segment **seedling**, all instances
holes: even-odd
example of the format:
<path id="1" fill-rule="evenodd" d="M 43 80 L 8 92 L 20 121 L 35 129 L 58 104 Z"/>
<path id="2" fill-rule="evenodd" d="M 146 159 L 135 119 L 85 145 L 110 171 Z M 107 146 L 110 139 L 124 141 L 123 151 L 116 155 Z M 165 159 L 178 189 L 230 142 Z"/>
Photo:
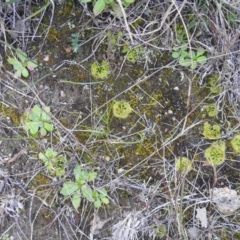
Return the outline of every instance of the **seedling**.
<path id="1" fill-rule="evenodd" d="M 205 51 L 201 49 L 197 51 L 189 50 L 187 50 L 187 45 L 186 45 L 179 48 L 180 47 L 173 47 L 173 51 L 172 56 L 173 58 L 178 59 L 179 64 L 182 66 L 186 67 L 190 67 L 193 69 L 195 69 L 196 68 L 198 64 L 202 64 L 206 63 L 207 59 L 205 55 Z"/>
<path id="2" fill-rule="evenodd" d="M 50 111 L 50 107 L 44 106 L 46 107 L 41 108 L 39 105 L 35 105 L 34 107 L 24 113 L 21 119 L 22 124 L 24 129 L 33 136 L 36 136 L 38 133 L 43 137 L 47 135 L 47 132 L 52 132 L 54 128 L 53 124 L 51 122 L 51 116 L 49 115 Z"/>
<path id="3" fill-rule="evenodd" d="M 64 160 L 65 160 L 64 156 L 59 154 L 59 153 L 55 151 L 51 148 L 48 148 L 45 153 L 39 153 L 38 157 L 42 160 L 44 164 L 47 168 L 51 175 L 59 177 L 59 176 L 63 176 L 65 173 L 64 164 Z"/>
<path id="4" fill-rule="evenodd" d="M 71 34 L 71 44 L 73 52 L 76 53 L 80 50 L 80 46 L 78 42 L 79 42 L 79 33 L 73 33 L 75 34 Z"/>
<path id="5" fill-rule="evenodd" d="M 224 141 L 217 141 L 213 143 L 212 144 L 209 148 L 208 147 L 205 151 L 205 153 L 204 155 L 208 163 L 215 166 L 221 165 L 225 160 L 225 155 L 226 145 Z"/>
<path id="6" fill-rule="evenodd" d="M 89 184 L 96 179 L 98 173 L 94 172 L 89 172 L 81 169 L 80 165 L 76 165 L 75 169 L 74 167 L 74 172 L 75 182 L 71 181 L 64 183 L 63 187 L 60 192 L 62 195 L 70 197 L 73 205 L 76 210 L 80 207 L 81 200 L 83 197 L 88 201 L 94 203 L 94 207 L 97 208 L 101 207 L 102 204 L 108 204 L 109 200 L 107 196 L 107 191 L 104 187 L 98 190 L 93 190 L 91 186 Z"/>
<path id="7" fill-rule="evenodd" d="M 7 60 L 9 64 L 13 65 L 13 67 L 15 71 L 15 76 L 20 77 L 21 77 L 21 75 L 26 78 L 29 76 L 29 72 L 28 70 L 32 71 L 32 70 L 38 66 L 36 61 L 30 60 L 29 59 L 26 54 L 19 49 L 17 49 L 16 52 L 16 57 L 8 57 L 8 60 Z"/>
<path id="8" fill-rule="evenodd" d="M 220 134 L 221 127 L 219 125 L 215 124 L 212 125 L 207 122 L 205 122 L 204 125 L 203 134 L 206 138 L 211 139 L 219 139 L 221 136 L 221 132 Z"/>
<path id="9" fill-rule="evenodd" d="M 214 104 L 209 104 L 204 107 L 209 117 L 213 117 L 217 115 L 218 114 L 218 110 L 216 104 L 212 103 Z"/>
<path id="10" fill-rule="evenodd" d="M 183 173 L 181 174 L 186 174 L 192 170 L 192 161 L 185 157 L 180 157 L 182 158 L 177 159 L 175 165 L 176 172 L 177 171 Z"/>
<path id="11" fill-rule="evenodd" d="M 103 60 L 101 64 L 97 62 L 94 62 L 91 66 L 91 73 L 93 77 L 99 79 L 103 79 L 107 77 L 109 75 L 110 71 L 110 67 L 108 62 Z"/>
<path id="12" fill-rule="evenodd" d="M 121 8 L 115 0 L 82 0 L 83 3 L 86 3 L 93 2 L 94 5 L 93 10 L 95 16 L 99 15 L 103 11 L 109 7 L 111 7 L 117 16 L 122 16 Z M 128 6 L 136 0 L 123 0 L 122 3 L 124 7 L 126 7 Z"/>
<path id="13" fill-rule="evenodd" d="M 116 101 L 113 105 L 112 110 L 113 108 L 113 115 L 118 118 L 124 119 L 128 117 L 129 115 L 133 110 L 128 102 L 127 102 L 123 100 L 119 101 Z"/>
<path id="14" fill-rule="evenodd" d="M 143 54 L 144 50 L 143 52 L 143 47 L 141 46 L 139 46 L 135 48 L 130 49 L 128 45 L 124 45 L 123 48 L 122 53 L 127 53 L 127 55 L 126 59 L 131 62 L 134 63 L 138 60 L 142 58 Z"/>
<path id="15" fill-rule="evenodd" d="M 235 153 L 240 153 L 240 135 L 235 135 L 231 141 L 232 142 L 230 142 L 233 149 Z"/>

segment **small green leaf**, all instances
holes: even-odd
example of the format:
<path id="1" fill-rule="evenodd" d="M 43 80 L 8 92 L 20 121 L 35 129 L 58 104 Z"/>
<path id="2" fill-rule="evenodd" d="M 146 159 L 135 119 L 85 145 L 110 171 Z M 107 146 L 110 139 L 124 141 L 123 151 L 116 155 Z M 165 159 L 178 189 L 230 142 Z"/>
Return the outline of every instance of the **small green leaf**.
<path id="1" fill-rule="evenodd" d="M 41 117 L 42 121 L 46 122 L 50 122 L 51 120 L 51 118 L 48 113 L 47 113 L 43 111 L 41 115 Z"/>
<path id="2" fill-rule="evenodd" d="M 45 129 L 49 132 L 52 132 L 54 128 L 53 124 L 50 124 L 46 122 L 44 122 L 43 125 Z"/>
<path id="3" fill-rule="evenodd" d="M 32 109 L 32 113 L 36 115 L 38 118 L 39 119 L 41 115 L 42 111 L 41 107 L 39 105 L 35 105 Z"/>
<path id="4" fill-rule="evenodd" d="M 107 190 L 105 188 L 101 188 L 101 189 L 97 191 L 99 192 L 101 197 L 106 197 L 107 195 Z"/>
<path id="5" fill-rule="evenodd" d="M 22 68 L 22 74 L 24 77 L 28 77 L 29 75 L 29 73 L 27 69 L 26 68 Z"/>
<path id="6" fill-rule="evenodd" d="M 118 6 L 120 5 L 116 3 L 112 3 L 111 6 L 116 16 L 119 18 L 123 17 L 123 14 L 120 6 Z"/>
<path id="7" fill-rule="evenodd" d="M 84 3 L 87 3 L 93 1 L 91 0 L 80 0 Z"/>
<path id="8" fill-rule="evenodd" d="M 88 181 L 89 173 L 88 171 L 81 171 L 79 175 L 79 178 L 82 180 Z"/>
<path id="9" fill-rule="evenodd" d="M 109 199 L 105 197 L 104 197 L 100 199 L 102 200 L 101 201 L 105 204 L 109 204 Z"/>
<path id="10" fill-rule="evenodd" d="M 41 124 L 41 122 L 29 122 L 27 123 L 29 127 L 28 126 L 31 135 L 34 135 L 38 132 L 39 128 L 39 124 Z"/>
<path id="11" fill-rule="evenodd" d="M 80 165 L 76 165 L 74 169 L 74 174 L 76 181 L 80 178 L 81 169 Z"/>
<path id="12" fill-rule="evenodd" d="M 87 181 L 92 181 L 97 177 L 97 173 L 96 172 L 92 172 L 88 174 L 88 178 Z"/>
<path id="13" fill-rule="evenodd" d="M 176 59 L 177 58 L 179 58 L 179 52 L 173 52 L 172 55 L 172 57 Z"/>
<path id="14" fill-rule="evenodd" d="M 88 200 L 88 201 L 93 202 L 94 200 L 92 196 L 92 191 L 91 187 L 86 184 L 84 184 L 81 189 L 82 191 L 83 196 Z"/>
<path id="15" fill-rule="evenodd" d="M 72 196 L 71 200 L 73 205 L 76 210 L 79 208 L 81 201 L 81 195 L 80 191 L 78 191 Z"/>
<path id="16" fill-rule="evenodd" d="M 18 60 L 14 58 L 10 58 L 10 56 L 7 60 L 8 63 L 12 65 L 15 65 L 20 64 Z"/>
<path id="17" fill-rule="evenodd" d="M 75 191 L 79 189 L 78 184 L 74 182 L 67 182 L 65 183 L 64 183 L 63 187 L 60 192 L 62 195 L 67 196 L 72 195 Z"/>
<path id="18" fill-rule="evenodd" d="M 48 158 L 47 158 L 45 154 L 44 156 L 44 154 L 40 152 L 38 155 L 38 158 L 42 160 L 44 163 L 48 162 Z"/>
<path id="19" fill-rule="evenodd" d="M 97 190 L 93 190 L 92 194 L 93 198 L 97 199 L 98 197 L 99 199 L 99 192 L 98 194 Z"/>
<path id="20" fill-rule="evenodd" d="M 97 199 L 94 203 L 94 207 L 97 208 L 101 207 L 101 203 L 100 199 Z"/>
<path id="21" fill-rule="evenodd" d="M 201 65 L 202 64 L 206 63 L 207 59 L 205 56 L 201 56 L 197 58 L 197 63 L 198 61 Z"/>
<path id="22" fill-rule="evenodd" d="M 204 54 L 206 52 L 203 50 L 199 50 L 196 55 L 198 57 Z"/>
<path id="23" fill-rule="evenodd" d="M 21 62 L 25 62 L 26 61 L 28 57 L 27 57 L 26 53 L 23 52 L 18 48 L 16 52 L 16 54 L 20 60 Z"/>
<path id="24" fill-rule="evenodd" d="M 47 135 L 47 132 L 44 127 L 41 127 L 40 130 L 40 135 L 43 137 Z"/>
<path id="25" fill-rule="evenodd" d="M 93 11 L 95 16 L 99 15 L 104 9 L 105 9 L 106 5 L 104 0 L 97 0 L 97 1 L 94 6 Z"/>

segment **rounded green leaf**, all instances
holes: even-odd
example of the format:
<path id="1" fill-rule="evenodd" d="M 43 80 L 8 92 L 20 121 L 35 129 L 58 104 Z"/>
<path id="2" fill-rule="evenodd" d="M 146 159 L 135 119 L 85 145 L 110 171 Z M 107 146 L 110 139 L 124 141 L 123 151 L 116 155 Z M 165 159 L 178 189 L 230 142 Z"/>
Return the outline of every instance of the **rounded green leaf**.
<path id="1" fill-rule="evenodd" d="M 109 204 L 109 199 L 105 197 L 104 197 L 100 199 L 102 200 L 101 201 L 105 204 Z"/>
<path id="2" fill-rule="evenodd" d="M 26 68 L 22 68 L 22 72 L 21 72 L 23 76 L 23 77 L 27 78 L 29 75 L 29 73 L 27 69 Z"/>
<path id="3" fill-rule="evenodd" d="M 179 52 L 173 52 L 172 55 L 172 57 L 176 59 L 177 58 L 179 58 Z"/>
<path id="4" fill-rule="evenodd" d="M 101 207 L 101 203 L 100 199 L 97 199 L 94 203 L 94 207 L 97 208 Z"/>

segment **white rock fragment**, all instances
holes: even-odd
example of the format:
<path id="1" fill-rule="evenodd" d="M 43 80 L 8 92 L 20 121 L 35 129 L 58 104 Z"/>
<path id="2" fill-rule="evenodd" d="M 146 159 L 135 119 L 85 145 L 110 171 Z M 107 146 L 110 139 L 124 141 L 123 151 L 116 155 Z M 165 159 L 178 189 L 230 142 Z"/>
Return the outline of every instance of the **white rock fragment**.
<path id="1" fill-rule="evenodd" d="M 214 188 L 213 191 L 212 199 L 216 204 L 216 206 L 219 212 L 223 214 L 229 214 L 227 215 L 234 213 L 239 207 L 240 209 L 240 197 L 235 190 L 230 189 L 227 187 L 223 187 L 225 188 Z"/>
<path id="2" fill-rule="evenodd" d="M 175 92 L 176 91 L 179 91 L 179 87 L 175 86 L 177 87 L 174 87 Z"/>
<path id="3" fill-rule="evenodd" d="M 208 224 L 207 216 L 207 212 L 205 206 L 204 208 L 197 208 L 196 211 L 197 211 L 196 218 L 200 220 L 201 224 L 201 225 L 203 228 L 207 228 Z"/>

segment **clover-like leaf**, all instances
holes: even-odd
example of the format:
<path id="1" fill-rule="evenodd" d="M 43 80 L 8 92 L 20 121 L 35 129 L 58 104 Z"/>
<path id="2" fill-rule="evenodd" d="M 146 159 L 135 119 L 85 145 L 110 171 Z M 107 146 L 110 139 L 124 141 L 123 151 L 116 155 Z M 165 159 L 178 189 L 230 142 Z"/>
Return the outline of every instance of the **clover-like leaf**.
<path id="1" fill-rule="evenodd" d="M 52 124 L 45 122 L 44 121 L 43 125 L 45 129 L 49 132 L 52 132 L 54 128 L 53 124 Z"/>
<path id="2" fill-rule="evenodd" d="M 63 187 L 60 192 L 62 195 L 67 196 L 71 195 L 79 189 L 79 187 L 77 183 L 73 182 L 69 181 L 71 182 L 67 182 L 63 184 Z"/>
<path id="3" fill-rule="evenodd" d="M 41 126 L 41 122 L 27 122 L 26 124 L 28 129 L 29 129 L 31 135 L 34 135 L 38 132 L 39 128 L 40 124 Z"/>

